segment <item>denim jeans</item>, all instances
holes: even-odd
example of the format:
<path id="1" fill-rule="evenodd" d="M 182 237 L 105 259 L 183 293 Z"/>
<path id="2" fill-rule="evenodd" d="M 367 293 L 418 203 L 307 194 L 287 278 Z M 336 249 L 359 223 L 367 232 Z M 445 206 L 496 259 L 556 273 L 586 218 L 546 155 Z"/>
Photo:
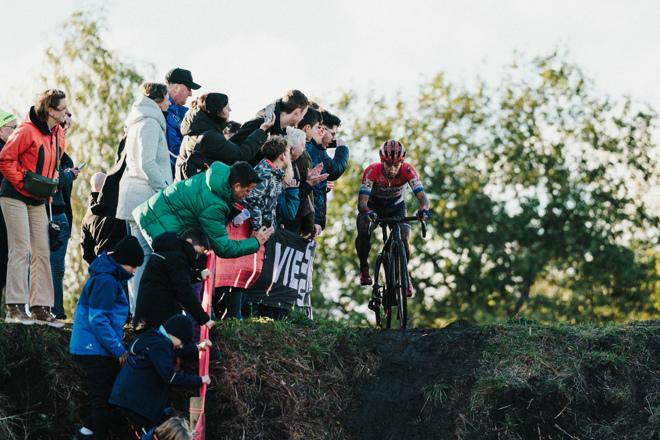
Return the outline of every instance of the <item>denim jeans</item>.
<path id="1" fill-rule="evenodd" d="M 135 221 L 127 220 L 126 222 L 130 235 L 136 237 L 144 253 L 144 261 L 142 265 L 138 267 L 135 273 L 128 283 L 129 289 L 129 302 L 131 315 L 134 315 L 139 289 L 140 282 L 145 268 L 152 251 L 150 245 L 143 235 L 139 227 Z"/>
<path id="2" fill-rule="evenodd" d="M 51 273 L 53 282 L 54 292 L 54 304 L 52 312 L 55 316 L 61 316 L 65 314 L 63 303 L 63 280 L 65 269 L 65 260 L 68 242 L 70 237 L 70 227 L 66 215 L 64 213 L 53 215 L 53 221 L 60 226 L 60 232 L 58 238 L 61 243 L 60 247 L 56 251 L 51 251 L 50 256 Z"/>

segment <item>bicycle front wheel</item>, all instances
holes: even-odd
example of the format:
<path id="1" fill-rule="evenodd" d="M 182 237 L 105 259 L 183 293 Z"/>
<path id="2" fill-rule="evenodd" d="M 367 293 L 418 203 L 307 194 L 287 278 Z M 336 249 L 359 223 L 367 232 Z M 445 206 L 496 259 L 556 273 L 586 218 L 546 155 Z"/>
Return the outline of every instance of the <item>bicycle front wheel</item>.
<path id="1" fill-rule="evenodd" d="M 372 296 L 371 301 L 375 301 L 375 306 L 374 311 L 376 319 L 376 324 L 379 328 L 383 326 L 383 322 L 380 308 L 383 303 L 386 290 L 386 267 L 387 269 L 386 259 L 384 265 L 384 256 L 381 252 L 377 257 L 375 265 L 374 276 L 372 290 Z"/>
<path id="2" fill-rule="evenodd" d="M 399 321 L 400 328 L 404 329 L 407 328 L 408 321 L 407 308 L 407 290 L 409 274 L 407 268 L 407 259 L 403 243 L 399 242 L 393 244 L 392 253 L 392 273 L 394 290 L 393 295 L 396 299 L 397 313 L 397 317 Z"/>

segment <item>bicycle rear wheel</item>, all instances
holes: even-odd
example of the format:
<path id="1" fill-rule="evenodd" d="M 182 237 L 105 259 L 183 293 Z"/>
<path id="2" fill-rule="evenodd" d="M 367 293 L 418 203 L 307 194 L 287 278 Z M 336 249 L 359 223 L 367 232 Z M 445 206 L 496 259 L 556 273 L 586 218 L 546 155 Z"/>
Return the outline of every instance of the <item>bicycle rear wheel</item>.
<path id="1" fill-rule="evenodd" d="M 402 242 L 394 242 L 392 248 L 392 267 L 393 287 L 393 296 L 396 300 L 397 312 L 397 317 L 399 321 L 400 328 L 404 329 L 407 328 L 408 319 L 407 312 L 407 288 L 409 280 L 408 279 L 407 260 L 405 250 Z"/>

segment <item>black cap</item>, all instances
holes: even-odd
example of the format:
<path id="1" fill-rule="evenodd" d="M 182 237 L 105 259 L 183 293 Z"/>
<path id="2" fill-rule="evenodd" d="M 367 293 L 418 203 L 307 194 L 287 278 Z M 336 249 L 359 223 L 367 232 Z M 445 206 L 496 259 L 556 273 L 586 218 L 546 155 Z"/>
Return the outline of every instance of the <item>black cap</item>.
<path id="1" fill-rule="evenodd" d="M 192 89 L 196 90 L 202 87 L 193 81 L 191 72 L 189 70 L 178 68 L 174 68 L 167 73 L 165 79 L 168 84 L 183 84 Z"/>
<path id="2" fill-rule="evenodd" d="M 136 237 L 128 236 L 118 242 L 114 247 L 112 251 L 108 253 L 118 264 L 122 264 L 137 268 L 143 264 L 144 260 L 144 252 Z"/>
<path id="3" fill-rule="evenodd" d="M 178 314 L 169 318 L 163 325 L 163 327 L 167 333 L 176 337 L 181 340 L 184 345 L 188 343 L 192 340 L 193 324 L 191 320 L 187 315 Z"/>

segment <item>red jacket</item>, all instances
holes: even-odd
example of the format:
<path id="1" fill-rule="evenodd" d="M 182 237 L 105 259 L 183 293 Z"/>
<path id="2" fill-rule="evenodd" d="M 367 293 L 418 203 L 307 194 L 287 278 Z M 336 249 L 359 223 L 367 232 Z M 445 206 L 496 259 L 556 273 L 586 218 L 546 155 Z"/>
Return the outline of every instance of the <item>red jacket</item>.
<path id="1" fill-rule="evenodd" d="M 24 175 L 26 171 L 34 172 L 50 178 L 55 178 L 58 174 L 57 168 L 65 149 L 65 140 L 63 131 L 59 124 L 49 130 L 47 124 L 38 117 L 32 106 L 28 116 L 13 132 L 0 152 L 0 171 L 8 182 L 22 195 L 35 199 L 40 199 L 23 190 L 24 182 Z M 60 155 L 59 161 L 56 156 L 58 144 Z"/>

